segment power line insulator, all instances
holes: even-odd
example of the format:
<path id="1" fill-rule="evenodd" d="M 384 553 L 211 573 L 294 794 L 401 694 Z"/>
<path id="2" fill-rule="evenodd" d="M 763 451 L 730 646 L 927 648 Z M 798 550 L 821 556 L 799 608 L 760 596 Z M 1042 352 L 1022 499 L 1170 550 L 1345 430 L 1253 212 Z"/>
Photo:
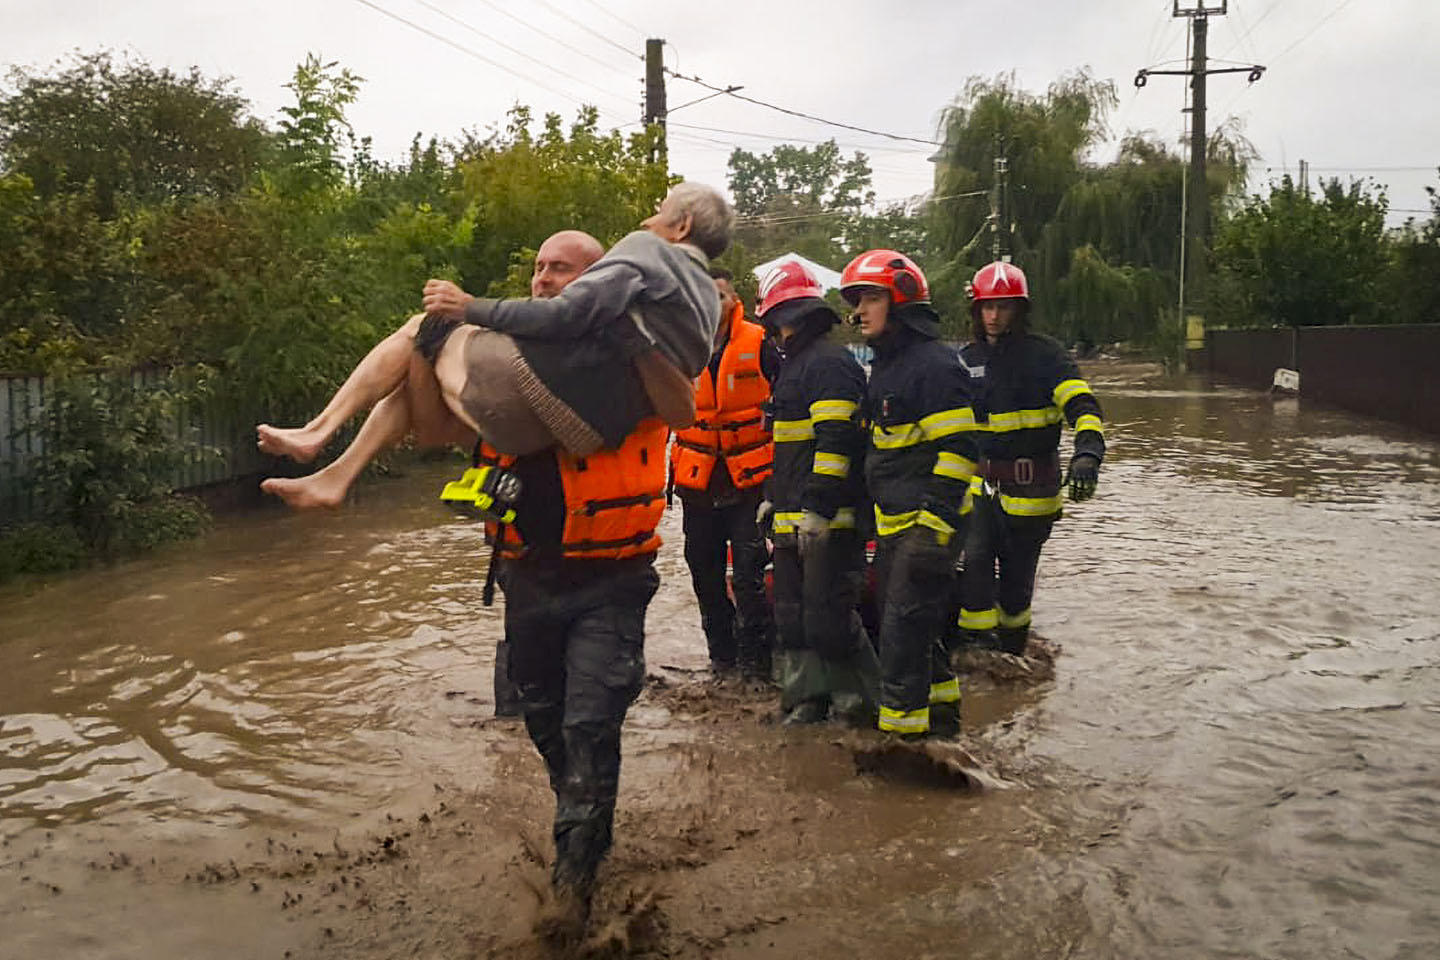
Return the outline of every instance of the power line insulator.
<path id="1" fill-rule="evenodd" d="M 1248 82 L 1253 83 L 1259 80 L 1263 75 L 1266 68 L 1260 65 L 1254 65 L 1248 75 Z"/>
<path id="2" fill-rule="evenodd" d="M 1134 85 L 1137 89 L 1145 87 L 1147 83 L 1147 70 L 1140 70 L 1136 75 L 1134 79 Z"/>

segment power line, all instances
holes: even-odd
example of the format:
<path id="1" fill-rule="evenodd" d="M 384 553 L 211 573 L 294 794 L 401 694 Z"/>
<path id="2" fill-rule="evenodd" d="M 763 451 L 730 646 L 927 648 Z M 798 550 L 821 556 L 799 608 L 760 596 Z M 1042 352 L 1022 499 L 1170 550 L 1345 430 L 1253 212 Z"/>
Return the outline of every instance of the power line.
<path id="1" fill-rule="evenodd" d="M 1272 2 L 1260 16 L 1256 21 L 1249 25 L 1244 34 L 1237 38 L 1236 42 L 1225 51 L 1225 55 L 1238 48 L 1269 15 L 1275 11 L 1285 0 L 1272 0 Z"/>
<path id="2" fill-rule="evenodd" d="M 591 27 L 554 6 L 545 0 L 535 0 L 540 4 L 568 21 L 616 48 L 627 55 L 640 59 L 644 59 L 628 47 L 597 31 Z"/>
<path id="3" fill-rule="evenodd" d="M 1271 59 L 1276 60 L 1285 55 L 1305 41 L 1345 8 L 1355 1 L 1353 0 L 1341 0 L 1343 1 L 1291 45 Z"/>
<path id="4" fill-rule="evenodd" d="M 585 0 L 586 3 L 637 33 L 642 38 L 648 37 L 648 33 L 644 30 L 625 19 L 619 16 L 607 8 L 595 2 L 595 0 Z"/>
<path id="5" fill-rule="evenodd" d="M 515 77 L 582 106 L 587 106 L 576 97 L 558 90 L 492 59 L 424 26 L 391 11 L 369 0 L 355 0 L 360 4 L 412 28 L 464 54 L 510 74 Z"/>
<path id="6" fill-rule="evenodd" d="M 442 16 L 474 34 L 516 55 L 533 62 L 561 76 L 581 84 L 606 96 L 624 103 L 628 103 L 624 98 L 597 86 L 590 82 L 546 63 L 531 55 L 526 53 L 483 31 L 460 18 L 453 15 L 427 0 L 414 0 L 420 5 Z"/>
<path id="7" fill-rule="evenodd" d="M 731 97 L 792 116 L 827 125 L 894 140 L 915 142 L 933 146 L 943 146 L 943 142 L 889 133 L 829 120 L 801 112 L 778 106 L 774 104 L 737 93 L 729 89 L 715 86 L 695 76 L 685 76 L 665 67 L 667 74 L 717 92 L 725 93 Z"/>
<path id="8" fill-rule="evenodd" d="M 824 144 L 832 141 L 751 132 L 669 121 L 668 127 L 706 131 L 773 141 L 815 144 Z M 929 153 L 929 150 L 918 150 L 911 148 L 899 148 L 876 146 L 846 142 L 834 141 L 836 145 L 854 149 L 878 151 L 916 156 Z"/>
<path id="9" fill-rule="evenodd" d="M 736 223 L 740 225 L 778 225 L 832 217 L 861 216 L 866 214 L 857 214 L 844 211 L 826 211 L 814 213 L 772 216 L 763 214 L 736 217 Z M 987 189 L 939 196 L 930 196 L 923 193 L 872 201 L 870 205 L 874 207 L 893 206 L 897 204 L 907 204 L 918 201 L 933 203 L 946 200 L 984 196 L 988 194 Z"/>
<path id="10" fill-rule="evenodd" d="M 492 0 L 479 0 L 484 4 L 497 12 L 545 38 L 580 56 L 584 57 L 605 68 L 632 78 L 633 75 L 629 68 L 622 69 L 604 61 L 581 49 L 572 45 L 556 36 L 535 26 L 527 21 L 514 15 Z"/>

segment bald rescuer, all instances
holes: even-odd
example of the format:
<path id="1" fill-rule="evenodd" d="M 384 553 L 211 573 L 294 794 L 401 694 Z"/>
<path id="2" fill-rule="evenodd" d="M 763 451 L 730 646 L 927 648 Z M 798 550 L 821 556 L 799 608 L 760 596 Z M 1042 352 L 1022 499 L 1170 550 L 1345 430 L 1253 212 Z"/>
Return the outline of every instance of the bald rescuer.
<path id="1" fill-rule="evenodd" d="M 658 416 L 641 420 L 617 445 L 583 456 L 555 448 L 521 456 L 505 455 L 487 443 L 478 448 L 477 465 L 504 471 L 520 481 L 513 524 L 487 526 L 490 538 L 501 538 L 500 584 L 506 596 L 505 626 L 510 645 L 510 675 L 517 687 L 526 729 L 544 761 L 555 797 L 553 903 L 541 919 L 540 932 L 559 942 L 574 943 L 584 935 L 599 866 L 611 846 L 620 764 L 621 729 L 628 710 L 644 683 L 644 615 L 659 583 L 653 562 L 661 542 L 656 529 L 665 507 L 667 426 Z M 694 213 L 692 227 L 708 232 L 707 249 L 719 253 L 728 245 L 731 225 L 728 215 L 711 222 Z M 707 273 L 709 304 L 719 312 L 714 286 Z"/>
<path id="2" fill-rule="evenodd" d="M 1020 655 L 1025 652 L 1031 621 L 1031 604 L 1041 550 L 1062 510 L 1061 488 L 1068 485 L 1071 501 L 1083 501 L 1094 495 L 1105 450 L 1100 404 L 1073 360 L 1057 342 L 1027 329 L 1030 300 L 1025 274 L 1015 265 L 996 261 L 979 270 L 970 284 L 973 341 L 960 350 L 960 360 L 967 373 L 975 416 L 982 429 L 977 434 L 981 455 L 972 485 L 973 515 L 966 544 L 958 625 L 960 642 Z M 1067 473 L 1062 474 L 1059 449 L 1062 422 L 1068 421 L 1074 431 L 1074 450 Z"/>

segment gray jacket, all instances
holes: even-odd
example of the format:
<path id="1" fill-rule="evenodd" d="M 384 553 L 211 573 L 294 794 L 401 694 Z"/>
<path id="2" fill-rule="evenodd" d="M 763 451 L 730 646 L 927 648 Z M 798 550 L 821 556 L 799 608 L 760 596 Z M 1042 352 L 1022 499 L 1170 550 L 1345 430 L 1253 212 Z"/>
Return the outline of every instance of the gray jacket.
<path id="1" fill-rule="evenodd" d="M 521 340 L 573 340 L 604 333 L 614 342 L 633 344 L 623 352 L 634 354 L 632 330 L 605 330 L 617 324 L 632 327 L 688 377 L 697 377 L 709 360 L 714 335 L 720 321 L 719 299 L 704 254 L 691 244 L 669 242 L 646 230 L 629 233 L 555 298 L 505 300 L 477 299 L 467 306 L 466 321 L 507 333 Z"/>

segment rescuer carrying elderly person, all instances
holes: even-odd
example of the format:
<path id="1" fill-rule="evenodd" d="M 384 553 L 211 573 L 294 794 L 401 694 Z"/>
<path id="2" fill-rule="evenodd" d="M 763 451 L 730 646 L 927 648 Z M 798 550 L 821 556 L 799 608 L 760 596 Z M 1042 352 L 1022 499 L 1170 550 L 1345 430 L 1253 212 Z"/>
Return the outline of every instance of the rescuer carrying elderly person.
<path id="1" fill-rule="evenodd" d="M 707 260 L 726 249 L 734 215 L 727 201 L 710 187 L 685 182 L 673 188 L 658 211 L 553 299 L 514 300 L 477 299 L 448 281 L 431 280 L 424 289 L 425 315 L 413 317 L 361 363 L 315 422 L 289 431 L 262 424 L 257 430 L 261 450 L 309 460 L 341 423 L 390 394 L 416 372 L 406 343 L 431 367 L 439 398 L 453 418 L 506 454 L 524 455 L 557 445 L 578 457 L 618 446 L 637 423 L 655 414 L 672 426 L 686 426 L 694 420 L 694 378 L 704 368 L 720 317 Z M 300 507 L 339 503 L 347 486 L 307 484 L 302 480 L 267 481 L 265 489 Z M 355 458 L 366 463 L 395 437 L 369 436 Z M 452 442 L 447 436 L 427 438 L 417 415 L 436 412 L 422 402 L 409 412 L 418 435 L 437 443 Z"/>

